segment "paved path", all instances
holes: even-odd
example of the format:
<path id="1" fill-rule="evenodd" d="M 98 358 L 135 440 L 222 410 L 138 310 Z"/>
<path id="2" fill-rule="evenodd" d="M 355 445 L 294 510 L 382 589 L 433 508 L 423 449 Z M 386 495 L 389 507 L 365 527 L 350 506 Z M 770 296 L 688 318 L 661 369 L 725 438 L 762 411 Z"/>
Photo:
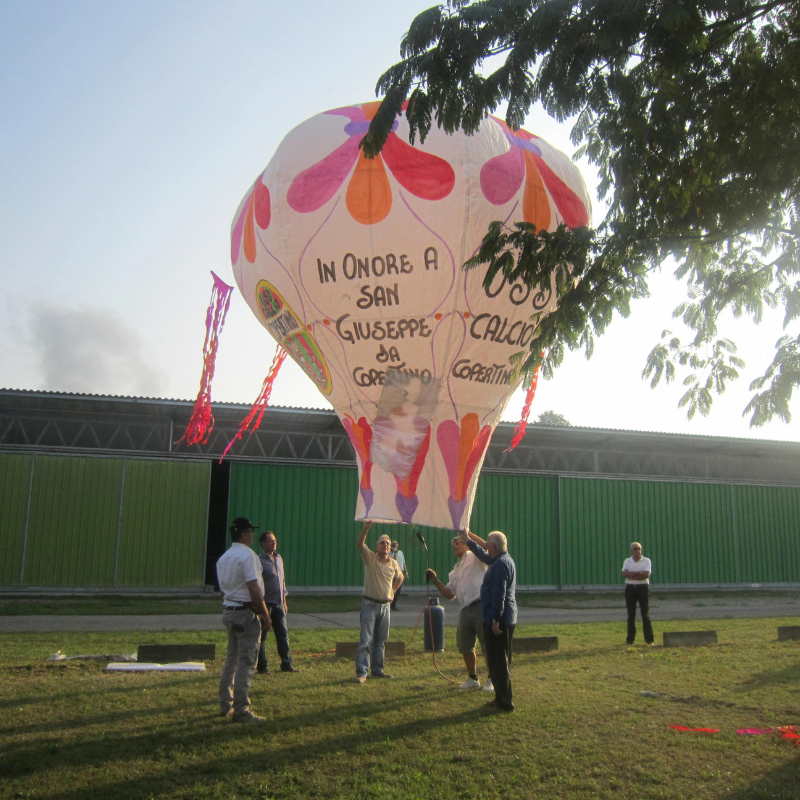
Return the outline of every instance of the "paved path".
<path id="1" fill-rule="evenodd" d="M 63 615 L 0 616 L 0 633 L 21 632 L 94 631 L 201 631 L 221 629 L 221 614 L 206 615 L 88 616 Z M 654 621 L 738 618 L 800 618 L 800 599 L 795 593 L 785 598 L 776 597 L 774 593 L 764 597 L 755 594 L 720 596 L 716 595 L 706 600 L 694 597 L 688 599 L 675 595 L 656 597 L 651 605 L 651 617 Z M 620 593 L 619 603 L 587 596 L 573 596 L 542 607 L 520 609 L 518 624 L 535 624 L 597 622 L 625 622 L 624 600 Z M 307 614 L 289 612 L 289 629 L 340 629 L 357 630 L 359 626 L 359 612 Z M 392 624 L 397 627 L 414 627 L 424 606 L 424 596 L 404 595 L 400 610 L 392 612 Z M 455 625 L 458 616 L 456 604 L 444 601 L 446 625 Z"/>

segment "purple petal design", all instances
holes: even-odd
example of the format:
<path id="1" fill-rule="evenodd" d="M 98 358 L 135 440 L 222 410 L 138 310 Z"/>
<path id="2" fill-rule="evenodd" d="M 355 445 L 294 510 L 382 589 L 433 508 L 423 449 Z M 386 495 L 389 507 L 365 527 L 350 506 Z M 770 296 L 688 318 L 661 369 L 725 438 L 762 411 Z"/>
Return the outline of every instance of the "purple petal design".
<path id="1" fill-rule="evenodd" d="M 525 176 L 525 165 L 523 157 L 518 147 L 512 147 L 509 151 L 486 162 L 481 169 L 480 179 L 482 191 L 487 200 L 496 205 L 501 205 L 510 201 L 519 189 Z"/>
<path id="2" fill-rule="evenodd" d="M 467 498 L 460 500 L 455 500 L 452 496 L 448 498 L 448 505 L 451 515 L 454 530 L 460 530 L 462 526 L 462 520 L 465 510 L 467 502 Z"/>
<path id="3" fill-rule="evenodd" d="M 308 213 L 318 210 L 334 196 L 355 164 L 359 153 L 359 137 L 351 136 L 343 144 L 323 159 L 296 176 L 287 192 L 287 202 L 292 209 L 301 213 Z"/>
<path id="4" fill-rule="evenodd" d="M 418 497 L 415 495 L 411 497 L 407 497 L 398 492 L 396 495 L 396 506 L 402 518 L 405 523 L 410 523 L 417 508 L 419 503 Z"/>
<path id="5" fill-rule="evenodd" d="M 369 489 L 365 489 L 361 488 L 360 492 L 365 504 L 365 516 L 369 514 L 371 507 L 373 503 L 374 496 L 374 492 L 371 488 Z"/>

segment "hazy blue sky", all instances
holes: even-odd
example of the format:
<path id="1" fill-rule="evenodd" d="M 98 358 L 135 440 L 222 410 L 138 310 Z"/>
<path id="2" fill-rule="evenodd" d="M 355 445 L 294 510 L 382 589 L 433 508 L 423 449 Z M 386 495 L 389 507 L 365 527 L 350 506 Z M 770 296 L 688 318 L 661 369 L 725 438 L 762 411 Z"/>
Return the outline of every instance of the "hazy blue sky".
<path id="1" fill-rule="evenodd" d="M 242 197 L 288 131 L 309 116 L 329 108 L 373 99 L 377 76 L 398 59 L 400 40 L 414 14 L 430 5 L 430 0 L 388 2 L 330 1 L 122 2 L 0 0 L 0 385 L 7 387 L 194 398 L 199 380 L 205 309 L 210 295 L 212 268 L 232 284 L 228 239 L 231 219 Z M 552 407 L 577 425 L 797 440 L 795 429 L 777 422 L 755 433 L 740 415 L 749 397 L 747 386 L 772 358 L 771 346 L 781 334 L 780 318 L 774 315 L 758 328 L 740 323 L 730 328 L 748 364 L 744 378 L 719 401 L 710 418 L 687 423 L 677 404 L 682 386 L 651 391 L 640 377 L 645 358 L 665 327 L 680 330 L 669 314 L 683 296 L 668 271 L 653 282 L 653 296 L 601 339 L 591 362 L 573 353 L 552 382 L 540 382 L 533 416 Z M 276 346 L 236 294 L 222 338 L 212 398 L 248 403 L 256 396 Z M 304 374 L 288 361 L 274 388 L 275 405 L 326 406 Z M 571 154 L 568 129 L 544 118 L 539 109 L 525 125 Z M 516 419 L 523 399 L 514 398 L 506 417 Z"/>

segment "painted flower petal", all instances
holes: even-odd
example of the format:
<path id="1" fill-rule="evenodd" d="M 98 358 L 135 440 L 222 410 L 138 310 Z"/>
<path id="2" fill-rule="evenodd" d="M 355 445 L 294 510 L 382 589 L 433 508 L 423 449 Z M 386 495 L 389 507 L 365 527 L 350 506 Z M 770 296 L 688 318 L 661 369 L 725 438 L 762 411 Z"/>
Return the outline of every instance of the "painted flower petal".
<path id="1" fill-rule="evenodd" d="M 255 194 L 251 193 L 250 199 L 247 206 L 243 231 L 243 248 L 245 257 L 250 264 L 254 263 L 256 256 L 256 243 L 254 225 L 253 219 L 254 215 L 254 200 Z"/>
<path id="2" fill-rule="evenodd" d="M 472 448 L 465 465 L 462 492 L 462 497 L 466 496 L 468 487 L 477 466 L 483 456 L 491 438 L 492 432 L 491 426 L 488 425 L 483 427 L 474 441 Z"/>
<path id="3" fill-rule="evenodd" d="M 492 158 L 483 165 L 480 176 L 481 187 L 484 195 L 489 202 L 496 205 L 501 205 L 509 202 L 519 189 L 525 176 L 525 163 L 520 149 L 512 146 L 507 153 Z"/>
<path id="4" fill-rule="evenodd" d="M 362 121 L 365 119 L 363 109 L 359 106 L 347 106 L 345 107 L 341 107 L 323 112 L 328 115 L 339 115 L 347 117 L 352 121 Z"/>
<path id="5" fill-rule="evenodd" d="M 271 219 L 271 204 L 269 190 L 262 180 L 260 176 L 255 185 L 255 218 L 259 227 L 263 230 L 268 229 Z"/>
<path id="6" fill-rule="evenodd" d="M 461 419 L 461 432 L 459 445 L 457 483 L 458 490 L 454 497 L 457 500 L 463 500 L 466 494 L 466 486 L 468 482 L 466 479 L 466 469 L 473 446 L 479 432 L 479 421 L 476 413 L 468 413 Z"/>
<path id="7" fill-rule="evenodd" d="M 297 175 L 290 186 L 287 195 L 287 202 L 292 209 L 301 213 L 309 213 L 319 209 L 332 198 L 344 181 L 359 156 L 359 137 L 351 136 L 335 150 L 323 159 Z"/>
<path id="8" fill-rule="evenodd" d="M 437 440 L 449 481 L 450 494 L 453 498 L 457 493 L 458 457 L 460 438 L 460 432 L 458 424 L 452 420 L 446 420 L 437 427 Z"/>
<path id="9" fill-rule="evenodd" d="M 418 482 L 430 445 L 431 429 L 428 424 L 425 436 L 419 448 L 413 465 L 408 476 L 404 479 L 396 478 L 396 482 L 399 492 L 408 498 L 416 495 Z"/>
<path id="10" fill-rule="evenodd" d="M 531 157 L 536 163 L 546 186 L 555 203 L 557 209 L 567 226 L 571 228 L 581 227 L 588 225 L 588 211 L 576 193 L 566 185 L 546 163 L 541 157 L 532 153 Z"/>
<path id="11" fill-rule="evenodd" d="M 377 156 L 371 160 L 366 159 L 363 153 L 359 153 L 356 168 L 350 180 L 347 191 L 347 207 L 351 215 L 357 222 L 367 225 L 375 224 L 385 219 L 391 209 L 392 201 L 391 189 L 381 156 Z"/>
<path id="12" fill-rule="evenodd" d="M 428 200 L 439 200 L 450 194 L 455 182 L 454 170 L 447 161 L 439 157 L 410 146 L 395 134 L 390 134 L 382 151 L 382 155 L 393 176 L 403 187 L 416 196 Z"/>
<path id="13" fill-rule="evenodd" d="M 548 229 L 551 221 L 551 212 L 550 203 L 537 165 L 536 156 L 528 151 L 522 151 L 526 169 L 525 186 L 523 198 L 523 219 L 527 222 L 534 224 L 538 230 Z"/>

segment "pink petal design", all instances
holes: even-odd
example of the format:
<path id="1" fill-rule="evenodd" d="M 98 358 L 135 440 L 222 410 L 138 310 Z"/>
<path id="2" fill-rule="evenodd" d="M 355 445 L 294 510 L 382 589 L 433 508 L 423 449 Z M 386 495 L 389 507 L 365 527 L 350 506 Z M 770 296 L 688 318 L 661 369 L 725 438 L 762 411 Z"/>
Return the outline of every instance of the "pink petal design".
<path id="1" fill-rule="evenodd" d="M 291 185 L 287 194 L 287 202 L 292 209 L 301 213 L 309 213 L 317 210 L 330 200 L 341 186 L 357 159 L 359 152 L 359 137 L 351 136 L 339 147 L 323 159 L 296 176 Z"/>
<path id="2" fill-rule="evenodd" d="M 580 199 L 555 173 L 540 156 L 532 153 L 533 158 L 539 170 L 543 180 L 559 211 L 566 225 L 571 228 L 582 227 L 588 225 L 588 212 Z"/>
<path id="3" fill-rule="evenodd" d="M 231 235 L 231 259 L 232 265 L 235 265 L 239 259 L 245 220 L 250 203 L 250 194 L 248 194 L 243 203 L 240 214 L 233 227 Z"/>
<path id="4" fill-rule="evenodd" d="M 486 162 L 481 169 L 480 180 L 483 193 L 487 200 L 493 204 L 500 205 L 509 202 L 519 189 L 523 181 L 525 174 L 524 158 L 519 148 L 511 147 L 509 151 Z"/>
<path id="5" fill-rule="evenodd" d="M 437 156 L 417 149 L 407 144 L 394 133 L 390 133 L 382 151 L 382 155 L 393 176 L 403 187 L 416 196 L 428 200 L 440 200 L 450 194 L 455 182 L 455 175 L 452 167 L 447 161 Z"/>
<path id="6" fill-rule="evenodd" d="M 363 110 L 360 106 L 349 106 L 347 107 L 342 107 L 326 111 L 325 114 L 330 115 L 339 115 L 347 117 L 353 122 L 360 121 L 364 121 L 365 117 Z"/>
<path id="7" fill-rule="evenodd" d="M 437 440 L 445 465 L 449 479 L 450 493 L 453 498 L 457 495 L 458 459 L 461 435 L 459 424 L 451 420 L 446 420 L 439 425 L 437 431 Z"/>

